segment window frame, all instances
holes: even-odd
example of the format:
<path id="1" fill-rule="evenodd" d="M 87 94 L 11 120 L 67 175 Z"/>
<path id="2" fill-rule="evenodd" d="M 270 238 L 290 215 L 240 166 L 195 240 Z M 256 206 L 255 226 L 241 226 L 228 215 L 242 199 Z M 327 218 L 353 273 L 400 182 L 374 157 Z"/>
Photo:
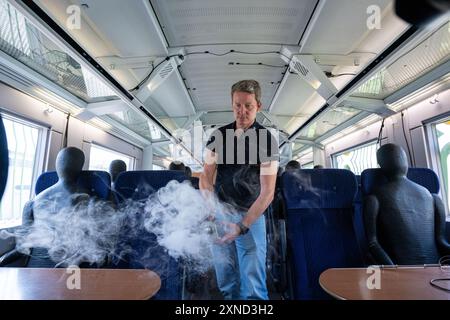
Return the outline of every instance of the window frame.
<path id="1" fill-rule="evenodd" d="M 124 153 L 117 151 L 114 149 L 106 147 L 103 145 L 93 141 L 90 144 L 89 157 L 88 170 L 92 170 L 94 169 L 90 169 L 91 157 L 91 151 L 93 147 L 109 152 L 116 154 L 119 156 L 130 158 L 130 165 L 127 164 L 127 171 L 131 171 L 135 170 L 136 164 L 136 159 L 134 156 Z"/>
<path id="2" fill-rule="evenodd" d="M 331 159 L 332 168 L 337 169 L 339 169 L 337 163 L 337 156 L 358 149 L 374 144 L 374 145 L 378 145 L 378 139 L 371 139 L 366 141 L 365 141 L 350 147 L 337 152 L 333 153 L 330 155 Z M 360 175 L 362 172 L 358 174 L 354 173 L 356 175 Z M 363 171 L 366 169 L 362 170 Z"/>
<path id="3" fill-rule="evenodd" d="M 443 201 L 446 212 L 446 221 L 450 221 L 450 216 L 449 199 L 447 198 L 448 192 L 444 182 L 444 176 L 440 159 L 440 151 L 438 139 L 436 129 L 436 125 L 450 120 L 450 113 L 446 113 L 421 122 L 423 123 L 425 139 L 425 146 L 427 159 L 427 163 L 428 167 L 435 171 L 438 176 L 440 185 L 439 196 Z M 450 186 L 450 180 L 449 183 L 449 188 Z"/>
<path id="4" fill-rule="evenodd" d="M 10 112 L 1 108 L 0 109 L 0 113 L 2 120 L 7 120 L 18 123 L 25 126 L 33 128 L 38 130 L 38 135 L 36 143 L 36 151 L 34 157 L 32 170 L 32 174 L 29 199 L 26 201 L 32 200 L 35 196 L 35 186 L 38 178 L 45 170 L 48 159 L 48 154 L 50 146 L 50 128 L 46 125 L 38 121 L 24 117 L 24 116 Z M 21 224 L 7 227 L 8 228 L 12 228 L 20 226 L 23 222 Z"/>
<path id="5" fill-rule="evenodd" d="M 303 164 L 300 164 L 301 169 L 313 169 L 314 165 L 314 161 L 309 161 L 311 162 L 307 162 Z M 305 168 L 305 166 L 310 166 L 310 168 Z"/>

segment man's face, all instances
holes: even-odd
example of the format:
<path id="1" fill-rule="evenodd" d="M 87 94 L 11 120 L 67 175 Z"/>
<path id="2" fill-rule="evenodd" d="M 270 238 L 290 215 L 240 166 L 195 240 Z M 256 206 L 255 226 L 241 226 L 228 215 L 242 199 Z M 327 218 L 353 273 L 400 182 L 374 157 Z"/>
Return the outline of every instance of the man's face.
<path id="1" fill-rule="evenodd" d="M 241 92 L 234 92 L 232 97 L 233 111 L 237 126 L 237 128 L 246 129 L 255 121 L 257 113 L 261 109 L 261 104 L 256 101 L 255 94 L 251 93 Z"/>

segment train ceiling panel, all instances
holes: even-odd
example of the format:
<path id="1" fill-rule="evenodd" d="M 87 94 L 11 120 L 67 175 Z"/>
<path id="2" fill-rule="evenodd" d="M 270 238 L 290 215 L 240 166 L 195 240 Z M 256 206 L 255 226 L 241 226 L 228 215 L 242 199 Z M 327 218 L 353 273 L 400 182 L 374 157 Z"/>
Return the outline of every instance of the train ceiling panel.
<path id="1" fill-rule="evenodd" d="M 243 79 L 254 79 L 260 82 L 262 89 L 262 98 L 263 110 L 268 108 L 286 69 L 286 63 L 281 59 L 279 54 L 280 46 L 244 45 L 236 45 L 232 46 L 205 46 L 188 48 L 186 58 L 180 68 L 181 73 L 197 111 L 208 111 L 229 110 L 231 106 L 231 100 L 230 89 L 232 84 Z"/>
<path id="2" fill-rule="evenodd" d="M 170 46 L 183 46 L 224 43 L 294 44 L 298 44 L 318 0 L 279 0 L 275 1 L 267 0 L 230 0 L 226 1 L 218 0 L 193 0 L 189 1 L 179 0 L 162 1 L 151 0 L 152 4 L 164 33 Z"/>

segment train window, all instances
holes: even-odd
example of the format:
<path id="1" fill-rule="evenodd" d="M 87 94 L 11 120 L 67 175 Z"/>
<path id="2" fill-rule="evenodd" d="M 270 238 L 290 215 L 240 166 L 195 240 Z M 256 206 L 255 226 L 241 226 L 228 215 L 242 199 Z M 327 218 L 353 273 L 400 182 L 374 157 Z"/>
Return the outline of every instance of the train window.
<path id="1" fill-rule="evenodd" d="M 314 165 L 314 163 L 312 162 L 307 162 L 309 163 L 302 164 L 301 167 L 303 169 L 313 169 Z"/>
<path id="2" fill-rule="evenodd" d="M 449 180 L 450 174 L 449 170 L 450 160 L 450 120 L 447 119 L 446 121 L 442 121 L 438 123 L 432 124 L 433 135 L 436 142 L 437 150 L 436 150 L 438 154 L 436 159 L 440 170 L 436 170 L 440 176 L 440 180 L 443 181 L 443 186 L 442 195 L 445 200 L 447 204 L 447 208 L 450 208 L 450 203 Z"/>
<path id="3" fill-rule="evenodd" d="M 153 165 L 153 170 L 165 170 L 165 168 L 161 166 L 154 164 Z"/>
<path id="4" fill-rule="evenodd" d="M 360 175 L 363 170 L 370 168 L 374 168 L 378 167 L 376 157 L 377 143 L 374 141 L 369 143 L 340 152 L 332 155 L 332 159 L 333 167 L 341 169 L 347 169 L 351 171 L 356 175 Z"/>
<path id="5" fill-rule="evenodd" d="M 47 137 L 45 128 L 12 116 L 2 114 L 4 124 L 7 138 L 9 157 L 9 161 L 8 178 L 4 196 L 0 208 L 0 229 L 12 227 L 22 224 L 22 210 L 26 202 L 31 199 L 34 184 L 37 177 L 42 171 L 43 157 Z"/>
<path id="6" fill-rule="evenodd" d="M 89 170 L 99 170 L 108 171 L 110 163 L 114 160 L 123 160 L 127 166 L 127 170 L 134 170 L 134 158 L 130 156 L 102 147 L 92 143 L 90 151 L 89 166 Z"/>

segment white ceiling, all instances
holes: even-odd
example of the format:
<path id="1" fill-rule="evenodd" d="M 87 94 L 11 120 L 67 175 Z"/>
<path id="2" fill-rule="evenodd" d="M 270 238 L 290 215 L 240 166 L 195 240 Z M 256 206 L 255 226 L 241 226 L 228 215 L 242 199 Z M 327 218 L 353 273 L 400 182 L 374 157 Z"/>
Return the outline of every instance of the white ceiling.
<path id="1" fill-rule="evenodd" d="M 330 79 L 337 89 L 341 88 L 366 66 L 407 27 L 393 13 L 393 0 L 319 0 L 227 0 L 58 0 L 36 0 L 64 29 L 67 16 L 65 10 L 68 5 L 85 3 L 89 7 L 82 10 L 83 26 L 81 30 L 66 30 L 118 80 L 128 89 L 133 88 L 151 72 L 151 66 L 170 54 L 184 54 L 185 58 L 180 67 L 151 94 L 144 85 L 138 93 L 146 98 L 142 103 L 172 129 L 181 126 L 188 117 L 202 111 L 208 112 L 199 119 L 206 125 L 221 124 L 232 121 L 230 89 L 234 82 L 244 79 L 255 79 L 261 83 L 263 110 L 269 111 L 281 129 L 292 133 L 322 106 L 324 101 L 307 82 L 294 73 L 284 76 L 286 63 L 279 54 L 283 46 L 289 45 L 293 53 L 310 54 L 314 56 L 329 55 L 330 63 L 317 62 L 321 69 L 339 76 Z M 367 7 L 376 4 L 382 13 L 381 30 L 369 30 L 366 23 L 368 18 Z M 126 63 L 121 68 L 112 69 L 109 62 L 115 57 Z M 355 58 L 359 61 L 359 65 L 352 65 L 347 62 Z M 140 67 L 132 64 L 140 60 Z M 309 22 L 310 32 L 305 29 Z M 204 54 L 205 50 L 215 54 Z"/>
<path id="2" fill-rule="evenodd" d="M 279 0 L 275 1 L 269 0 L 224 0 L 193 0 L 189 1 L 181 0 L 173 0 L 165 1 L 151 0 L 151 1 L 170 46 L 180 46 L 209 44 L 234 43 L 287 44 L 297 45 L 318 0 Z"/>
<path id="3" fill-rule="evenodd" d="M 277 53 L 269 53 L 279 51 L 281 46 L 253 45 L 222 45 L 220 46 L 212 46 L 190 47 L 186 51 L 188 55 L 181 66 L 180 70 L 185 80 L 186 86 L 190 89 L 190 93 L 193 102 L 198 111 L 209 111 L 228 110 L 231 106 L 231 97 L 230 93 L 232 84 L 243 79 L 253 79 L 258 80 L 262 88 L 262 98 L 263 110 L 268 108 L 286 69 L 286 64 Z M 227 54 L 223 56 L 217 56 L 210 54 L 188 54 L 195 52 L 203 52 L 206 51 L 217 54 Z M 230 53 L 230 50 L 248 53 Z M 265 54 L 258 54 L 256 53 L 269 52 Z M 259 65 L 261 63 L 266 65 Z"/>

